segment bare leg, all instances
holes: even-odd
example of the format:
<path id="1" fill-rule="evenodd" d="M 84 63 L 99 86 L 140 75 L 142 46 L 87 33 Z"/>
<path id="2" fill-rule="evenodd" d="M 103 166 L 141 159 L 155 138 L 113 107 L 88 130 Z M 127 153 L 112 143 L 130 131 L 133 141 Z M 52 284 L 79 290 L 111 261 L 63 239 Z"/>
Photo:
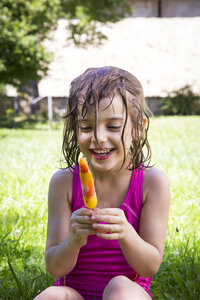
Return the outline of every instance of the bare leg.
<path id="1" fill-rule="evenodd" d="M 84 300 L 84 298 L 75 290 L 69 287 L 63 286 L 51 286 L 46 289 L 35 298 L 33 299 L 36 300 Z"/>
<path id="2" fill-rule="evenodd" d="M 151 298 L 147 292 L 140 286 L 136 283 L 128 279 L 127 277 L 123 276 L 117 276 L 110 280 L 110 281 L 104 290 L 103 296 L 103 300 L 111 300 L 109 299 L 116 300 L 122 299 L 125 300 L 151 300 Z"/>

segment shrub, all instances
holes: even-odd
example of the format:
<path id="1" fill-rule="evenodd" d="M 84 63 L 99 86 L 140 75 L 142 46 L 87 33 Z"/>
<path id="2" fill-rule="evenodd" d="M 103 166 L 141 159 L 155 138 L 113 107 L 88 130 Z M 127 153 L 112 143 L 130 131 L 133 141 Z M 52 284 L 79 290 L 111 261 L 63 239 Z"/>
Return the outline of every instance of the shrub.
<path id="1" fill-rule="evenodd" d="M 199 106 L 200 96 L 196 95 L 192 90 L 190 85 L 186 85 L 186 86 L 180 89 L 173 92 L 167 97 L 164 99 L 163 104 L 161 108 L 162 113 L 165 115 L 190 115 L 199 114 L 200 110 Z"/>

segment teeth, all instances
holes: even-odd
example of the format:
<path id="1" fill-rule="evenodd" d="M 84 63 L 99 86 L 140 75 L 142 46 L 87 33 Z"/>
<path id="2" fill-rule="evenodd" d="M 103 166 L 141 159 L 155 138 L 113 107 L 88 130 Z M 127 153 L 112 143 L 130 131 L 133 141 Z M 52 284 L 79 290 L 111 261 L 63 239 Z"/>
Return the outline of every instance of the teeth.
<path id="1" fill-rule="evenodd" d="M 94 150 L 92 151 L 98 154 L 105 154 L 111 151 L 109 150 L 105 151 L 99 150 Z"/>

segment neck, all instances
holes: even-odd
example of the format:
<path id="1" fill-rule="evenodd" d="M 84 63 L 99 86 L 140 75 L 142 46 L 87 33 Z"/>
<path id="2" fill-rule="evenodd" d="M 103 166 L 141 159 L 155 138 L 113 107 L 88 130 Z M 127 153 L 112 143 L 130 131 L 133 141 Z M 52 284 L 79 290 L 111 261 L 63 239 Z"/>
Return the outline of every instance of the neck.
<path id="1" fill-rule="evenodd" d="M 120 170 L 120 171 L 113 174 L 107 174 L 107 172 L 103 175 L 102 176 L 98 174 L 94 176 L 95 185 L 96 193 L 97 193 L 98 205 L 99 208 L 118 207 L 123 203 L 127 194 L 130 184 L 132 173 L 130 170 Z"/>
<path id="2" fill-rule="evenodd" d="M 106 171 L 99 172 L 95 170 L 91 167 L 91 170 L 94 177 L 95 182 L 101 182 L 101 183 L 105 182 L 109 183 L 110 182 L 117 182 L 122 181 L 123 178 L 126 178 L 131 176 L 132 172 L 123 166 L 120 170 L 120 168 L 116 170 Z"/>

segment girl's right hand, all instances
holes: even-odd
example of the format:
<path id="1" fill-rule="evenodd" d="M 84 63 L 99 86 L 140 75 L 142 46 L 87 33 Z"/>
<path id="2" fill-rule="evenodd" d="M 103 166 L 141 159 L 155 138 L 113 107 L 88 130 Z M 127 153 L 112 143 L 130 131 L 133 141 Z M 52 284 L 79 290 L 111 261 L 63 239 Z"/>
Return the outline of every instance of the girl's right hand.
<path id="1" fill-rule="evenodd" d="M 70 219 L 70 238 L 73 244 L 74 243 L 80 247 L 84 246 L 87 242 L 87 239 L 89 235 L 93 235 L 97 233 L 97 231 L 92 228 L 92 223 L 93 225 L 92 219 L 91 221 L 92 211 L 90 210 L 85 208 L 81 208 L 73 212 Z"/>

